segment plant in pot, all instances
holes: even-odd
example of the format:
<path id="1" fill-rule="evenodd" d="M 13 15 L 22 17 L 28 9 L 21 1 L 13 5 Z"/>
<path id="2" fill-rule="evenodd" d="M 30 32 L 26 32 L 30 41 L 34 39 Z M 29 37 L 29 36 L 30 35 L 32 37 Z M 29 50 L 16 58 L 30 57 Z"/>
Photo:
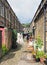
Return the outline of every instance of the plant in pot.
<path id="1" fill-rule="evenodd" d="M 36 54 L 36 60 L 35 58 L 36 62 L 38 62 L 40 61 L 39 55 L 39 51 L 37 51 Z"/>
<path id="2" fill-rule="evenodd" d="M 36 47 L 37 51 L 42 51 L 43 42 L 40 37 L 41 36 L 37 37 L 36 41 L 35 44 L 36 42 Z"/>
<path id="3" fill-rule="evenodd" d="M 40 62 L 43 63 L 45 59 L 44 56 L 45 55 L 44 51 L 39 51 L 39 54 Z"/>
<path id="4" fill-rule="evenodd" d="M 36 56 L 36 60 L 35 58 L 36 62 L 39 62 L 40 61 L 39 56 Z"/>
<path id="5" fill-rule="evenodd" d="M 36 60 L 35 58 L 36 62 L 37 62 L 41 61 L 40 60 L 39 56 L 36 55 Z"/>
<path id="6" fill-rule="evenodd" d="M 47 54 L 45 55 L 45 59 L 44 63 L 47 65 Z"/>

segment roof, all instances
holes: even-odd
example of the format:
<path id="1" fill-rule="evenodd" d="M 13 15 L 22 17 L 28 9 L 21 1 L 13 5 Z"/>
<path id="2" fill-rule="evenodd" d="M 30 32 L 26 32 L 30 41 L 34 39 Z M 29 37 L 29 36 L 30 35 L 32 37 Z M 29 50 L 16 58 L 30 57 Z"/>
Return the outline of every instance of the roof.
<path id="1" fill-rule="evenodd" d="M 44 5 L 47 1 L 47 0 L 42 0 L 34 16 L 31 22 L 33 22 L 36 18 L 39 13 L 40 13 L 41 9 L 43 9 Z"/>

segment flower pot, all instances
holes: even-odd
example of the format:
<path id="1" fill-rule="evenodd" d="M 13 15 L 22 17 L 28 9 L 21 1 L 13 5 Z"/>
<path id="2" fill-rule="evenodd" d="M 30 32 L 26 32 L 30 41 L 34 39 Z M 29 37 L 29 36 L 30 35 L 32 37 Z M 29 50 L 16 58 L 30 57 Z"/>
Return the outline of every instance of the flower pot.
<path id="1" fill-rule="evenodd" d="M 43 63 L 44 62 L 44 58 L 40 58 L 40 62 Z"/>
<path id="2" fill-rule="evenodd" d="M 36 62 L 37 62 L 41 61 L 40 60 L 38 57 L 36 60 L 35 58 Z"/>

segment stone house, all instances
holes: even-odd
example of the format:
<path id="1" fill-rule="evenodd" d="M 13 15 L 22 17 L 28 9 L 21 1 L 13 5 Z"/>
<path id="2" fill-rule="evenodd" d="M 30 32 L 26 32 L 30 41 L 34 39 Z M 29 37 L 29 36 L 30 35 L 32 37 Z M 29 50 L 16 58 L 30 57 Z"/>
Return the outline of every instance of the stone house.
<path id="1" fill-rule="evenodd" d="M 32 30 L 33 32 L 34 30 L 34 34 L 33 34 L 35 38 L 39 35 L 43 41 L 44 45 L 44 51 L 47 51 L 47 0 L 42 0 L 35 14 L 31 23 L 30 27 Z M 31 24 L 34 22 L 34 25 Z"/>
<path id="2" fill-rule="evenodd" d="M 29 28 L 30 30 L 30 27 L 25 27 L 23 28 L 24 34 L 26 34 L 30 32 Z"/>
<path id="3" fill-rule="evenodd" d="M 33 37 L 35 35 L 34 30 L 34 21 L 32 19 L 32 22 L 30 24 L 30 31 L 32 34 Z"/>
<path id="4" fill-rule="evenodd" d="M 9 4 L 7 0 L 0 0 L 0 51 L 1 51 L 2 48 L 3 47 L 1 46 L 5 44 L 9 51 L 10 47 L 11 49 L 12 43 L 12 39 L 11 41 L 12 36 L 12 32 L 10 28 L 15 29 L 18 33 L 18 29 L 20 29 L 19 24 L 18 18 L 17 17 Z M 1 52 L 0 52 L 0 56 L 1 56 Z M 20 25 L 21 25 L 21 24 L 20 23 Z M 22 29 L 22 26 L 21 27 Z M 18 27 L 18 28 L 17 29 L 17 27 Z"/>

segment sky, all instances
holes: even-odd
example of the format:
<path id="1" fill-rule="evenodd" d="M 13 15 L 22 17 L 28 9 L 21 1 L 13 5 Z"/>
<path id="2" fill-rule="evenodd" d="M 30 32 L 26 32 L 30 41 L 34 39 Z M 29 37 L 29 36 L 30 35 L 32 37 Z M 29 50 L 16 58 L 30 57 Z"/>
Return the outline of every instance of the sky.
<path id="1" fill-rule="evenodd" d="M 20 22 L 23 23 L 30 23 L 31 22 L 36 11 L 41 1 L 42 0 L 8 0 L 9 3 L 13 10 L 17 16 Z"/>

